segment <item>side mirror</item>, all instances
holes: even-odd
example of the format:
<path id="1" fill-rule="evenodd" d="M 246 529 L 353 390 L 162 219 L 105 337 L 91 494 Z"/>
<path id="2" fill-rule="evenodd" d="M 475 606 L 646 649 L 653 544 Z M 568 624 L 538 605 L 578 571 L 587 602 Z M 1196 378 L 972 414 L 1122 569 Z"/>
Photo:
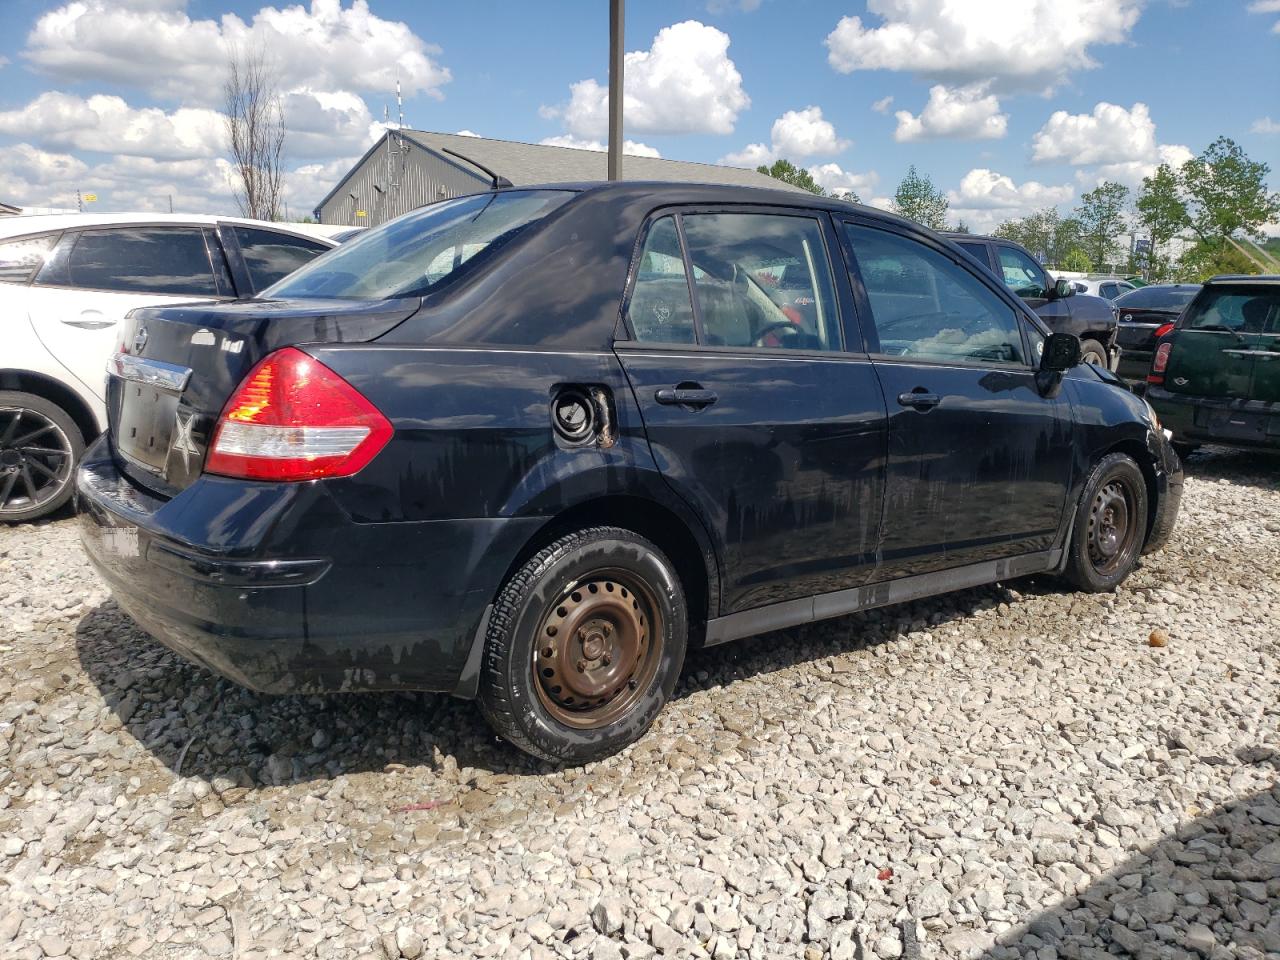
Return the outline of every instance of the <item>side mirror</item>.
<path id="1" fill-rule="evenodd" d="M 1079 364 L 1081 360 L 1081 344 L 1076 336 L 1064 333 L 1051 333 L 1045 341 L 1039 369 L 1043 372 L 1059 372 L 1067 370 Z"/>
<path id="2" fill-rule="evenodd" d="M 1053 299 L 1063 299 L 1075 295 L 1076 291 L 1074 284 L 1068 278 L 1058 278 L 1052 290 Z"/>

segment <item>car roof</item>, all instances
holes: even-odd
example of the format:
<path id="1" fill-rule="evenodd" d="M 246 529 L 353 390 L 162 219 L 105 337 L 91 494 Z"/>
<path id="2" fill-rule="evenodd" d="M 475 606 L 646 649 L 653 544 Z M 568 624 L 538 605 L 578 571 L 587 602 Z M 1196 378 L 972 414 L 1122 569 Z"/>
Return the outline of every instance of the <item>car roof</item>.
<path id="1" fill-rule="evenodd" d="M 331 235 L 339 228 L 328 225 L 263 221 L 240 217 L 199 214 L 170 214 L 137 212 L 133 213 L 79 213 L 22 215 L 0 219 L 0 237 L 8 238 L 31 234 L 79 228 L 136 224 L 169 225 L 213 225 L 224 223 L 270 229 L 334 243 Z"/>
<path id="2" fill-rule="evenodd" d="M 1267 284 L 1280 283 L 1280 275 L 1238 275 L 1220 275 L 1212 277 L 1205 281 L 1203 285 L 1257 284 L 1262 283 Z"/>

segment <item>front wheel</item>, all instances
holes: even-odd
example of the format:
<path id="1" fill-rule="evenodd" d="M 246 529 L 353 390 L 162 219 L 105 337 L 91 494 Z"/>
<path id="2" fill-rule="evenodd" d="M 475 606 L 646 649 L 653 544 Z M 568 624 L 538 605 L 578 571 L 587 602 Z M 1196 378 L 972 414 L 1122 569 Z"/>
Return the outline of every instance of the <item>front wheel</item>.
<path id="1" fill-rule="evenodd" d="M 65 410 L 40 396 L 18 391 L 0 391 L 0 521 L 15 522 L 32 520 L 54 512 L 63 506 L 72 496 L 74 471 L 84 449 L 84 442 L 79 430 Z"/>
<path id="2" fill-rule="evenodd" d="M 1105 369 L 1109 368 L 1107 355 L 1104 347 L 1098 341 L 1084 337 L 1081 341 L 1081 361 L 1094 364 Z"/>
<path id="3" fill-rule="evenodd" d="M 1064 577 L 1078 589 L 1090 592 L 1105 592 L 1113 589 L 1129 575 L 1138 560 L 1145 537 L 1147 521 L 1147 491 L 1145 479 L 1136 462 L 1125 454 L 1116 453 L 1104 457 L 1089 474 L 1076 514 Z"/>
<path id="4" fill-rule="evenodd" d="M 533 756 L 561 763 L 580 764 L 610 756 L 644 735 L 674 690 L 684 659 L 688 629 L 684 592 L 671 563 L 655 545 L 629 530 L 597 526 L 562 537 L 535 554 L 506 582 L 493 607 L 487 632 L 478 700 L 483 716 L 499 735 Z"/>

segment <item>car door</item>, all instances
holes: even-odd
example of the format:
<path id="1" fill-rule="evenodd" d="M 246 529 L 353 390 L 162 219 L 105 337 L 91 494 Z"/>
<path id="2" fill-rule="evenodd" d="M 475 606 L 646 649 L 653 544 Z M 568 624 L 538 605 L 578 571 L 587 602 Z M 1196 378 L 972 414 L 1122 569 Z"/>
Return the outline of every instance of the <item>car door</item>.
<path id="1" fill-rule="evenodd" d="M 886 395 L 889 427 L 881 576 L 890 579 L 1050 549 L 1059 528 L 1072 469 L 1072 415 L 1066 396 L 1044 397 L 1038 389 L 1020 311 L 974 266 L 927 239 L 854 217 L 841 226 L 868 350 Z"/>
<path id="2" fill-rule="evenodd" d="M 1251 401 L 1271 405 L 1280 405 L 1280 285 L 1271 285 L 1270 294 L 1260 297 L 1260 306 L 1245 308 L 1255 315 L 1258 331 L 1253 336 L 1254 361 L 1248 397 Z M 1280 408 L 1273 406 L 1266 428 L 1269 439 L 1273 442 L 1280 442 Z"/>
<path id="3" fill-rule="evenodd" d="M 225 267 L 220 264 L 217 276 L 209 252 L 210 233 L 200 226 L 132 225 L 91 228 L 66 232 L 34 278 L 28 292 L 29 319 L 37 336 L 55 359 L 99 398 L 103 397 L 105 364 L 117 347 L 117 326 L 130 310 L 143 305 L 219 297 L 230 290 Z"/>
<path id="4" fill-rule="evenodd" d="M 873 368 L 860 346 L 846 351 L 842 318 L 854 323 L 847 284 L 833 282 L 834 233 L 828 216 L 818 211 L 703 208 L 664 213 L 648 224 L 625 304 L 626 335 L 615 348 L 633 390 L 656 462 L 670 486 L 705 519 L 719 555 L 722 574 L 722 615 L 864 583 L 874 574 L 880 528 L 885 448 L 885 405 Z"/>

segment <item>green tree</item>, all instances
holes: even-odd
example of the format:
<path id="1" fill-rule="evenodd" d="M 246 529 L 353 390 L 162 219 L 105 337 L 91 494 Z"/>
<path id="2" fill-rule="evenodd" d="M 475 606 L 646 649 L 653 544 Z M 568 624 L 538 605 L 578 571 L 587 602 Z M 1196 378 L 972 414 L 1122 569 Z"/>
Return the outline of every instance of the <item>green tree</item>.
<path id="1" fill-rule="evenodd" d="M 1129 189 L 1118 183 L 1107 181 L 1082 196 L 1074 215 L 1081 225 L 1081 241 L 1084 249 L 1090 257 L 1095 269 L 1106 270 L 1108 265 L 1115 262 L 1119 239 L 1126 229 L 1125 207 L 1129 196 Z"/>
<path id="2" fill-rule="evenodd" d="M 1185 266 L 1199 277 L 1243 269 L 1251 273 L 1258 269 L 1230 241 L 1235 235 L 1260 239 L 1262 226 L 1280 216 L 1280 195 L 1267 189 L 1267 179 L 1270 169 L 1266 163 L 1251 160 L 1235 142 L 1226 137 L 1219 137 L 1200 155 L 1184 164 L 1180 177 L 1190 228 L 1197 242 L 1184 256 Z"/>
<path id="3" fill-rule="evenodd" d="M 1169 164 L 1161 164 L 1152 175 L 1143 179 L 1142 189 L 1135 201 L 1136 223 L 1150 236 L 1149 277 L 1164 276 L 1168 271 L 1167 247 L 1171 240 L 1190 224 L 1186 204 L 1182 197 L 1179 176 Z"/>
<path id="4" fill-rule="evenodd" d="M 1068 250 L 1060 261 L 1060 268 L 1066 271 L 1087 273 L 1091 268 L 1091 262 L 1088 254 L 1081 248 L 1077 246 Z"/>
<path id="5" fill-rule="evenodd" d="M 756 168 L 758 172 L 769 176 L 822 197 L 826 195 L 824 189 L 815 182 L 811 174 L 803 168 L 797 166 L 785 158 L 780 158 L 771 165 L 761 165 Z"/>
<path id="6" fill-rule="evenodd" d="M 1073 216 L 1059 218 L 1053 229 L 1050 254 L 1050 261 L 1055 264 L 1061 264 L 1063 269 L 1081 269 L 1087 273 L 1088 266 L 1081 268 L 1069 267 L 1065 265 L 1073 250 L 1082 252 L 1082 226 L 1079 220 Z"/>
<path id="7" fill-rule="evenodd" d="M 913 164 L 907 174 L 898 186 L 894 198 L 894 212 L 932 229 L 939 230 L 946 230 L 946 216 L 949 204 L 944 194 L 936 188 L 929 176 L 919 174 Z"/>

